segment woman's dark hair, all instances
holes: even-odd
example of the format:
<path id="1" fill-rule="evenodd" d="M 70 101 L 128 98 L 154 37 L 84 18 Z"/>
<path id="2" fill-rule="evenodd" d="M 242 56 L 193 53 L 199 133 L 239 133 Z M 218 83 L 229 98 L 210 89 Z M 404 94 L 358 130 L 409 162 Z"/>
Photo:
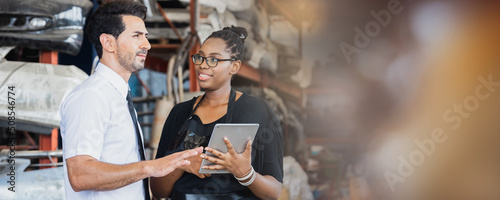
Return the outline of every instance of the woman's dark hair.
<path id="1" fill-rule="evenodd" d="M 129 0 L 114 0 L 116 1 L 107 2 L 98 7 L 96 11 L 92 15 L 87 23 L 86 32 L 90 41 L 94 46 L 97 52 L 97 54 L 101 59 L 103 50 L 99 38 L 102 33 L 111 34 L 116 38 L 125 30 L 125 26 L 122 20 L 122 15 L 129 15 L 136 16 L 144 20 L 146 16 L 147 7 L 140 3 Z"/>
<path id="2" fill-rule="evenodd" d="M 229 49 L 231 54 L 232 54 L 232 58 L 234 58 L 240 61 L 244 52 L 244 41 L 248 35 L 248 34 L 245 28 L 241 27 L 237 27 L 233 26 L 230 27 L 226 27 L 221 30 L 213 32 L 207 39 L 212 38 L 219 38 L 225 41 L 226 43 L 227 49 Z"/>

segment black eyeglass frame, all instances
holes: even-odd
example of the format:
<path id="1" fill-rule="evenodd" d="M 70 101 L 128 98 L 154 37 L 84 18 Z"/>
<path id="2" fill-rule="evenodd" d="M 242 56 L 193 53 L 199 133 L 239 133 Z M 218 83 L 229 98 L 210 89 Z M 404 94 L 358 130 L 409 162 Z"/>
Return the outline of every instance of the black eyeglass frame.
<path id="1" fill-rule="evenodd" d="M 205 61 L 209 67 L 214 68 L 217 66 L 219 61 L 234 61 L 238 60 L 236 58 L 224 59 L 220 59 L 213 57 L 207 56 L 209 57 L 204 57 L 198 54 L 193 54 L 195 55 L 191 55 L 193 63 L 197 65 L 200 65 Z M 210 66 L 210 64 L 208 64 L 207 58 L 212 58 L 216 60 L 216 62 L 215 66 Z M 195 60 L 195 56 L 198 56 L 202 58 L 202 60 L 200 64 L 196 64 Z"/>

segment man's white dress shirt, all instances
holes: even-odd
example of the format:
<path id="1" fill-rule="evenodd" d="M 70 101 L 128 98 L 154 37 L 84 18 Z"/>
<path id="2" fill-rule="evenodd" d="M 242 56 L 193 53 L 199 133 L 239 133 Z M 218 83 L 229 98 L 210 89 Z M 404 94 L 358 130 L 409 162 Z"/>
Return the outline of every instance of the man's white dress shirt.
<path id="1" fill-rule="evenodd" d="M 63 151 L 65 183 L 66 199 L 75 200 L 83 199 L 108 200 L 115 199 L 124 200 L 128 199 L 133 200 L 144 199 L 144 192 L 142 180 L 134 183 L 112 191 L 87 191 L 75 192 L 71 186 L 68 177 L 66 159 L 79 155 L 88 155 L 102 162 L 114 164 L 118 165 L 127 164 L 140 161 L 137 138 L 134 125 L 128 109 L 126 98 L 129 88 L 124 79 L 115 72 L 103 64 L 99 63 L 94 74 L 71 91 L 61 105 L 60 109 L 61 117 L 61 121 L 60 125 L 63 144 Z"/>

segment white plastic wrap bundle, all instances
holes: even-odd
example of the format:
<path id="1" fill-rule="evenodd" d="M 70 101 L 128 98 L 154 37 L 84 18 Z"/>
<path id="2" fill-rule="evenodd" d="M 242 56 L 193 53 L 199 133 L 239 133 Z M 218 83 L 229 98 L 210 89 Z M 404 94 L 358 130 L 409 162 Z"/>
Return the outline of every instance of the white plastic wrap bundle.
<path id="1" fill-rule="evenodd" d="M 43 64 L 39 63 L 8 61 L 0 57 L 0 94 L 8 94 L 8 86 L 14 86 L 16 119 L 48 126 L 59 127 L 60 120 L 59 109 L 60 105 L 63 100 L 71 90 L 83 81 L 88 78 L 87 74 L 75 66 Z M 0 95 L 0 108 L 1 106 L 0 118 L 7 118 L 7 95 Z"/>
<path id="2" fill-rule="evenodd" d="M 308 183 L 308 179 L 307 175 L 304 171 L 300 165 L 292 156 L 287 156 L 283 158 L 284 177 L 283 180 L 283 185 L 289 189 L 289 199 L 292 200 L 300 199 L 305 200 L 312 200 L 313 196 Z"/>

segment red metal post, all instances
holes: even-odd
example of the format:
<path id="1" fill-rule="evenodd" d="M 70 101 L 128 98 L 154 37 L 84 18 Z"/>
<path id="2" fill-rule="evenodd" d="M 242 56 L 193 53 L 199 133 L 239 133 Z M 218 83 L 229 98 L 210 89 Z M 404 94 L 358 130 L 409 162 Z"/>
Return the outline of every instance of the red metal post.
<path id="1" fill-rule="evenodd" d="M 56 51 L 48 51 L 42 50 L 41 52 L 40 50 L 39 61 L 41 63 L 43 63 L 57 65 L 58 63 L 58 52 Z"/>
<path id="2" fill-rule="evenodd" d="M 39 145 L 39 149 L 45 151 L 53 151 L 57 150 L 58 138 L 58 129 L 56 128 L 54 128 L 51 133 L 50 135 L 40 135 Z M 39 161 L 40 164 L 45 164 L 58 163 L 57 158 L 52 158 L 52 160 L 48 158 L 40 158 Z M 40 169 L 49 168 L 51 168 L 52 167 L 41 166 Z"/>
<path id="3" fill-rule="evenodd" d="M 183 42 L 184 41 L 182 37 L 176 28 L 173 24 L 169 19 L 167 15 L 159 3 L 157 1 L 157 5 L 158 9 L 164 18 L 170 26 L 174 32 L 178 37 L 181 42 Z"/>
<path id="4" fill-rule="evenodd" d="M 39 150 L 46 151 L 52 151 L 57 149 L 58 143 L 58 128 L 54 128 L 51 133 L 50 135 L 46 135 L 40 134 L 39 141 Z M 41 52 L 40 50 L 39 61 L 40 63 L 53 64 L 55 65 L 58 64 L 58 52 L 56 51 L 48 51 L 42 50 Z M 52 162 L 49 158 L 40 158 L 39 161 L 40 164 L 44 164 L 57 163 L 57 158 L 52 158 Z M 46 168 L 50 168 L 48 167 L 40 167 L 41 169 Z"/>
<path id="5" fill-rule="evenodd" d="M 188 63 L 189 61 L 189 76 L 190 88 L 190 92 L 196 92 L 201 90 L 197 80 L 196 73 L 194 67 L 195 67 L 193 62 L 192 62 L 190 58 L 189 57 Z M 190 55 L 192 55 L 198 53 L 200 47 L 200 43 L 197 41 L 193 47 L 190 51 Z"/>
<path id="6" fill-rule="evenodd" d="M 190 32 L 195 35 L 193 36 L 196 37 L 197 35 L 197 29 L 196 31 L 199 15 L 199 10 L 197 6 L 197 1 L 195 0 L 191 0 L 190 3 Z M 190 88 L 190 92 L 196 92 L 201 90 L 197 80 L 196 73 L 194 69 L 194 63 L 192 62 L 190 58 L 189 59 L 189 76 Z M 201 41 L 197 40 L 191 50 L 190 48 L 189 54 L 192 55 L 198 53 L 200 46 Z"/>

